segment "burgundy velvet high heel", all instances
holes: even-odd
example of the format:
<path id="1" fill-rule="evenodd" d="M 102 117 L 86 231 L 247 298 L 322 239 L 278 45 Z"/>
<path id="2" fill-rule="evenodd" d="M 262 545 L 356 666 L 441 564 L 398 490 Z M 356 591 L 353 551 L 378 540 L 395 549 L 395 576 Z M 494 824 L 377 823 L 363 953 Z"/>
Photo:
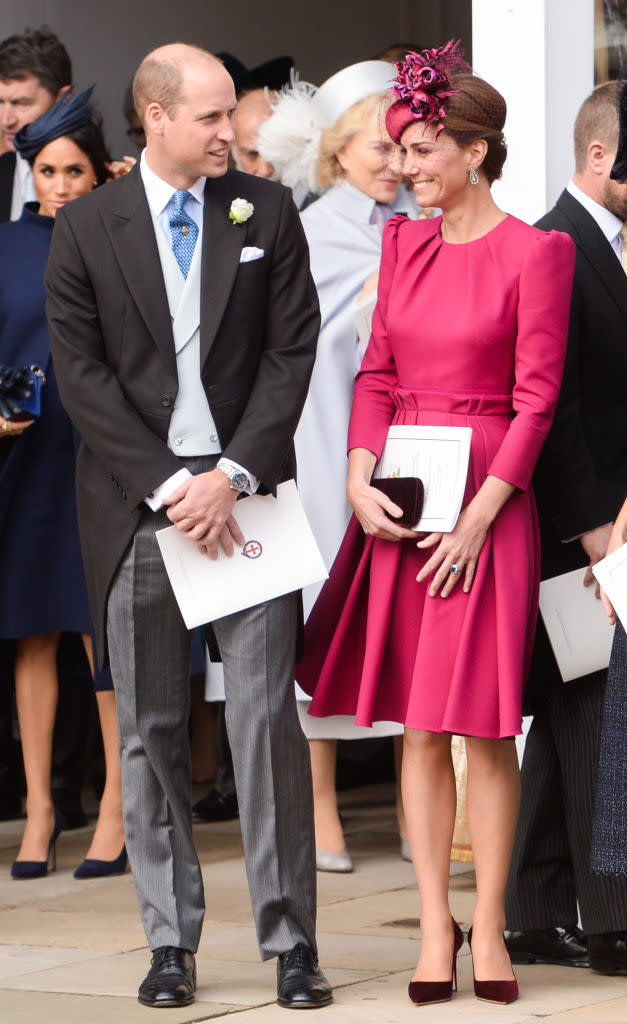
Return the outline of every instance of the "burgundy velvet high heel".
<path id="1" fill-rule="evenodd" d="M 451 979 L 446 981 L 410 981 L 408 988 L 409 999 L 416 1005 L 423 1005 L 451 1000 L 453 991 L 457 991 L 457 979 L 456 962 L 458 953 L 464 942 L 463 932 L 458 924 L 453 919 L 454 938 Z"/>
<path id="2" fill-rule="evenodd" d="M 518 983 L 515 977 L 512 981 L 494 980 L 478 981 L 474 975 L 474 960 L 473 963 L 473 976 L 474 990 L 476 998 L 487 1001 L 504 1005 L 508 1004 L 518 999 L 519 991 Z M 468 933 L 468 942 L 472 953 L 472 926 Z"/>

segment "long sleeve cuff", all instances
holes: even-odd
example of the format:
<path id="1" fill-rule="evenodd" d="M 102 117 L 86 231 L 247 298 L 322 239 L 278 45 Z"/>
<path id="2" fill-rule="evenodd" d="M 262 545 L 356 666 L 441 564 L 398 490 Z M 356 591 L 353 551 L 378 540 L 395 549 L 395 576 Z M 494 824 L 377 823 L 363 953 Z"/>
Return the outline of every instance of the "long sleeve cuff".
<path id="1" fill-rule="evenodd" d="M 182 468 L 157 487 L 152 493 L 144 498 L 145 503 L 154 511 L 158 511 L 162 507 L 164 502 L 184 481 L 192 476 L 191 472 L 186 468 Z"/>

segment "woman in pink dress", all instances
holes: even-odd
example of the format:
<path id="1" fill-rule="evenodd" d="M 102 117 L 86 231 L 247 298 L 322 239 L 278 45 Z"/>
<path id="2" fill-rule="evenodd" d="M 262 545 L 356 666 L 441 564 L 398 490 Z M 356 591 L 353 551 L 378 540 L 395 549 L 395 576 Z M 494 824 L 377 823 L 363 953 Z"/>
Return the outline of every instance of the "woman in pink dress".
<path id="1" fill-rule="evenodd" d="M 476 995 L 509 1003 L 519 992 L 503 940 L 505 887 L 519 804 L 519 772 L 513 736 L 521 731 L 521 704 L 537 615 L 539 580 L 539 540 L 530 478 L 554 413 L 564 362 L 575 249 L 566 234 L 543 232 L 507 215 L 494 204 L 490 189 L 505 163 L 505 100 L 463 62 L 456 45 L 409 55 L 399 68 L 386 127 L 404 153 L 403 173 L 411 179 L 419 205 L 442 209 L 442 217 L 416 222 L 394 217 L 386 226 L 373 334 L 356 383 L 349 433 L 348 495 L 355 512 L 329 580 L 308 620 L 305 657 L 297 679 L 313 695 L 312 715 L 355 714 L 358 725 L 385 719 L 405 723 L 402 781 L 412 855 L 421 896 L 421 951 L 409 992 L 414 1003 L 450 999 L 454 987 L 455 959 L 464 937 L 450 914 L 448 899 L 449 858 L 457 804 L 450 735 L 465 735 L 468 764 L 467 810 L 478 884 L 472 935 Z M 369 483 L 391 423 L 472 427 L 471 454 L 463 509 L 452 533 L 420 537 L 392 521 L 402 511 Z"/>

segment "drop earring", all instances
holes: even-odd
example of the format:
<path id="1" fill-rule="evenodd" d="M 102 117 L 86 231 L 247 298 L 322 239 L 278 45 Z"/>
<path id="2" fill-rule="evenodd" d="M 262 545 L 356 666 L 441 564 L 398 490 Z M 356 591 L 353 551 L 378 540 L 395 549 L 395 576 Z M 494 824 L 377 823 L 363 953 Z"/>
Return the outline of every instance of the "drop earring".
<path id="1" fill-rule="evenodd" d="M 477 172 L 474 166 L 470 165 L 469 168 L 469 180 L 471 185 L 478 185 L 480 180 Z"/>

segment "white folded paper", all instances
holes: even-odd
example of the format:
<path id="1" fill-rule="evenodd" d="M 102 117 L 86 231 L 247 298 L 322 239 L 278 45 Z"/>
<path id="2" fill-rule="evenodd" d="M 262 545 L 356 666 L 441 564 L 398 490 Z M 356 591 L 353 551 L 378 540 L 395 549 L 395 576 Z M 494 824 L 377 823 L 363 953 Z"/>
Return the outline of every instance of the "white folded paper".
<path id="1" fill-rule="evenodd" d="M 593 568 L 593 573 L 609 598 L 623 627 L 627 629 L 627 543 L 597 563 Z"/>
<path id="2" fill-rule="evenodd" d="M 356 369 L 357 371 L 368 346 L 372 330 L 372 322 L 374 310 L 377 302 L 377 293 L 375 290 L 358 303 L 355 309 L 355 324 L 358 335 L 357 353 L 358 355 Z"/>
<path id="3" fill-rule="evenodd" d="M 602 603 L 595 595 L 596 586 L 583 587 L 586 568 L 581 568 L 542 582 L 540 588 L 540 609 L 563 681 L 566 682 L 608 667 L 613 636 L 613 630 Z"/>
<path id="4" fill-rule="evenodd" d="M 447 427 L 412 425 L 400 425 L 390 427 L 383 452 L 373 474 L 374 478 L 398 477 L 418 477 L 424 482 L 425 496 L 422 517 L 413 529 L 419 532 L 451 532 L 454 528 L 460 512 L 465 491 L 469 460 L 472 431 L 471 427 Z"/>
<path id="5" fill-rule="evenodd" d="M 174 526 L 158 531 L 156 535 L 172 588 L 187 628 L 191 629 L 327 578 L 327 571 L 306 517 L 294 480 L 278 485 L 277 497 L 253 495 L 237 502 L 233 513 L 247 542 L 243 549 L 236 549 L 232 557 L 227 557 L 219 545 L 219 558 L 214 561 L 197 549 L 195 542 L 187 538 Z"/>

